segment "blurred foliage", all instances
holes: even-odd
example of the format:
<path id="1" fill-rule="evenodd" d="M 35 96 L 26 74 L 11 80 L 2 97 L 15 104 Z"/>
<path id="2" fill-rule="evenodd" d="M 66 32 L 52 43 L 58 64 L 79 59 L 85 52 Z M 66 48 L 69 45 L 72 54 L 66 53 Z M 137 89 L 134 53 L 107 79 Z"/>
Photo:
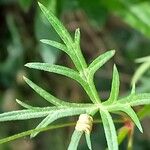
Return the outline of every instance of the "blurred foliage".
<path id="1" fill-rule="evenodd" d="M 103 92 L 102 94 L 103 98 L 107 98 L 109 92 L 111 81 L 112 64 L 115 62 L 118 66 L 121 78 L 121 95 L 126 95 L 125 91 L 129 89 L 132 76 L 136 69 L 139 65 L 134 63 L 135 59 L 150 55 L 150 1 L 148 0 L 108 0 L 110 1 L 102 0 L 40 0 L 47 8 L 52 10 L 64 23 L 67 28 L 73 33 L 77 27 L 81 28 L 82 35 L 81 40 L 81 45 L 84 54 L 89 62 L 99 54 L 104 52 L 107 49 L 115 49 L 117 50 L 114 62 L 110 62 L 101 69 L 101 74 L 97 73 L 95 77 L 97 88 Z M 37 6 L 37 1 L 33 0 L 0 0 L 0 112 L 17 109 L 19 106 L 15 102 L 15 98 L 20 98 L 39 105 L 47 105 L 44 101 L 41 103 L 40 97 L 36 96 L 24 83 L 22 79 L 23 75 L 29 76 L 40 85 L 52 92 L 60 98 L 67 97 L 67 99 L 83 99 L 84 101 L 88 101 L 86 95 L 78 85 L 71 81 L 65 78 L 38 72 L 32 72 L 32 70 L 27 74 L 23 64 L 33 61 L 56 63 L 63 63 L 69 66 L 73 66 L 69 59 L 55 49 L 40 43 L 38 39 L 45 38 L 55 40 L 60 40 L 53 30 L 43 18 Z M 47 150 L 51 146 L 57 150 L 61 150 L 68 145 L 69 139 L 72 132 L 72 128 L 64 128 L 64 130 L 47 132 L 39 136 L 29 144 L 28 150 L 39 149 Z M 32 121 L 26 122 L 16 122 L 1 124 L 0 129 L 0 137 L 5 137 L 34 127 L 39 121 L 37 119 L 37 123 Z M 144 119 L 143 124 L 145 131 L 143 135 L 139 135 L 135 130 L 134 148 L 138 150 L 149 150 L 150 148 L 149 119 Z M 150 74 L 148 70 L 141 78 L 137 85 L 137 91 L 150 92 L 149 84 Z M 95 130 L 92 137 L 94 142 L 95 149 L 104 149 L 106 144 L 103 136 L 99 137 L 97 132 L 104 133 L 95 126 Z M 0 149 L 13 150 L 16 143 L 13 142 L 9 144 L 0 145 Z M 23 144 L 28 143 L 28 139 L 17 140 L 18 143 Z M 120 148 L 123 149 L 126 147 L 126 141 L 121 144 Z M 81 148 L 82 150 L 87 149 L 83 140 Z M 142 113 L 147 112 L 148 108 L 143 109 Z M 60 82 L 62 86 L 60 87 Z M 137 108 L 138 110 L 142 108 Z"/>

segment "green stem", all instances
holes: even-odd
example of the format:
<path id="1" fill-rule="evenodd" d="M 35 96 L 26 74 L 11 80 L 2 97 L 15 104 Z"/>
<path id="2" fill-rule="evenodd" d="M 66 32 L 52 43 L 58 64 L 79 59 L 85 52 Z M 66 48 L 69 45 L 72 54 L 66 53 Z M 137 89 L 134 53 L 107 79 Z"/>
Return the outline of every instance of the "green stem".
<path id="1" fill-rule="evenodd" d="M 2 144 L 15 140 L 29 135 L 33 133 L 45 131 L 50 130 L 61 128 L 72 126 L 73 126 L 77 123 L 73 122 L 68 123 L 62 124 L 53 125 L 46 127 L 38 129 L 33 129 L 23 132 L 22 132 L 18 134 L 13 135 L 6 138 L 0 139 L 0 144 Z M 103 121 L 99 120 L 96 120 L 92 123 L 98 124 L 96 123 L 100 123 Z M 121 120 L 114 120 L 114 122 L 119 123 L 123 123 L 123 121 Z"/>
<path id="2" fill-rule="evenodd" d="M 78 43 L 75 43 L 69 48 L 73 50 L 74 54 L 74 56 L 71 55 L 70 57 L 71 57 L 77 69 L 82 75 L 83 80 L 88 84 L 84 86 L 84 88 L 86 92 L 90 98 L 93 103 L 99 103 L 101 102 L 97 91 L 94 84 L 93 79 L 91 79 L 93 80 L 89 79 L 89 73 L 87 69 L 86 71 L 87 67 L 87 64 L 83 55 L 80 48 L 80 43 L 76 42 Z M 85 87 L 86 86 L 88 87 Z"/>
<path id="3" fill-rule="evenodd" d="M 101 100 L 100 99 L 97 91 L 94 83 L 93 80 L 91 81 L 89 81 L 88 86 L 89 84 L 89 88 L 91 92 L 92 96 L 94 99 L 93 101 L 96 103 L 99 103 L 97 104 L 101 103 Z M 91 96 L 90 94 L 89 96 Z"/>
<path id="4" fill-rule="evenodd" d="M 83 86 L 85 90 L 92 102 L 97 104 L 101 103 L 101 101 L 99 97 L 98 93 L 94 84 L 93 77 L 92 79 L 89 75 L 89 72 L 87 68 L 83 68 L 82 72 L 81 70 L 80 73 L 80 77 L 84 80 L 85 84 L 83 85 L 81 86 Z"/>

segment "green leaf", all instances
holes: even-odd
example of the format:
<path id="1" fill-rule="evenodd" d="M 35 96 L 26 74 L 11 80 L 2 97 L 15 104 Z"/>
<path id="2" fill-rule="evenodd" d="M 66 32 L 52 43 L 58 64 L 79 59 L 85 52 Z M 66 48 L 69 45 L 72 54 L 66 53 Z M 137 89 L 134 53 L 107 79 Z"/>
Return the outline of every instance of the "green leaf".
<path id="1" fill-rule="evenodd" d="M 23 102 L 17 99 L 16 98 L 16 102 L 23 107 L 27 109 L 36 109 L 38 107 L 34 107 Z M 38 108 L 40 108 L 39 106 Z"/>
<path id="2" fill-rule="evenodd" d="M 66 106 L 70 105 L 70 103 L 62 101 L 63 100 L 60 100 L 49 93 L 34 83 L 30 80 L 28 78 L 24 77 L 25 82 L 33 89 L 36 91 L 34 92 L 36 92 L 42 97 L 49 102 L 57 106 L 59 106 L 66 105 Z"/>
<path id="3" fill-rule="evenodd" d="M 78 27 L 75 31 L 75 41 L 76 45 L 78 45 L 79 47 L 80 43 L 80 29 Z"/>
<path id="4" fill-rule="evenodd" d="M 116 101 L 117 101 L 119 93 L 119 87 L 120 83 L 119 80 L 119 76 L 116 66 L 114 65 L 113 71 L 113 75 L 112 84 L 110 96 L 108 100 L 109 101 L 106 101 L 107 104 L 111 104 L 115 102 Z"/>
<path id="5" fill-rule="evenodd" d="M 35 129 L 38 129 L 43 128 L 47 126 L 58 118 L 56 118 L 57 111 L 52 113 L 51 113 L 44 119 L 43 120 Z M 35 137 L 39 132 L 35 132 L 37 133 L 32 133 L 30 137 L 31 138 Z"/>
<path id="6" fill-rule="evenodd" d="M 89 149 L 92 150 L 92 146 L 90 136 L 90 134 L 85 133 L 86 141 Z"/>
<path id="7" fill-rule="evenodd" d="M 72 69 L 65 67 L 57 65 L 53 65 L 45 63 L 29 63 L 25 65 L 26 67 L 42 70 L 46 71 L 51 72 L 57 73 L 71 78 L 79 82 L 83 87 L 91 99 L 92 100 L 97 99 L 95 98 L 99 99 L 97 92 L 94 96 L 92 93 L 93 92 L 95 87 L 89 87 L 88 83 L 86 83 L 88 82 L 83 79 L 85 78 L 80 75 L 82 74 L 78 75 L 80 74 Z M 36 90 L 40 91 L 42 90 L 37 90 L 40 88 L 33 88 Z M 39 92 L 36 93 L 38 93 L 43 97 Z M 92 90 L 88 88 L 93 88 Z M 57 105 L 55 104 L 51 102 L 52 104 Z M 97 100 L 98 102 L 100 101 L 98 100 Z M 59 102 L 58 105 L 60 102 L 59 100 Z M 65 104 L 67 104 L 66 102 Z M 44 95 L 45 97 L 45 94 Z"/>
<path id="8" fill-rule="evenodd" d="M 114 56 L 115 52 L 115 50 L 110 50 L 112 51 L 109 51 L 97 57 L 89 66 L 89 68 L 88 66 L 90 76 L 93 76 L 96 71 L 103 65 L 113 56 Z"/>
<path id="9" fill-rule="evenodd" d="M 69 51 L 66 51 L 71 58 L 75 65 L 78 70 L 83 70 L 83 68 L 87 66 L 83 56 L 80 50 L 77 47 L 76 42 L 74 45 L 74 42 L 71 37 L 67 30 L 66 29 L 62 24 L 52 13 L 52 12 L 47 10 L 45 6 L 43 6 L 40 2 L 39 5 L 42 11 L 50 23 L 61 38 L 65 44 L 68 50 Z"/>
<path id="10" fill-rule="evenodd" d="M 123 104 L 127 104 L 131 106 L 135 106 L 147 104 L 150 104 L 150 93 L 144 93 L 140 94 L 132 94 L 127 97 L 126 97 L 122 99 L 118 100 L 118 103 Z"/>
<path id="11" fill-rule="evenodd" d="M 86 68 L 87 68 L 87 64 L 83 55 L 80 48 L 80 30 L 78 27 L 75 31 L 75 39 L 74 37 L 75 43 L 73 43 L 73 49 L 75 56 L 77 59 L 79 63 L 81 68 L 77 70 L 82 71 Z"/>
<path id="12" fill-rule="evenodd" d="M 134 111 L 131 107 L 125 107 L 121 110 L 128 114 L 133 121 L 141 132 L 143 133 L 143 130 L 139 119 Z"/>
<path id="13" fill-rule="evenodd" d="M 59 110 L 57 110 L 54 112 L 49 114 L 36 128 L 37 129 L 42 128 L 47 126 L 54 121 L 60 118 L 66 117 L 69 116 L 77 115 L 82 113 L 86 113 L 86 108 L 82 108 L 82 107 L 80 108 L 76 107 L 78 108 L 73 107 L 69 107 L 67 108 L 67 107 Z M 38 133 L 39 132 L 32 134 L 31 133 L 31 137 L 35 137 Z"/>
<path id="14" fill-rule="evenodd" d="M 55 41 L 44 39 L 40 40 L 40 41 L 45 44 L 50 45 L 63 51 L 68 54 L 69 53 L 70 53 L 65 45 Z"/>
<path id="15" fill-rule="evenodd" d="M 75 80 L 81 84 L 81 85 L 85 84 L 85 83 L 81 77 L 80 77 L 78 72 L 77 72 L 72 69 L 62 66 L 57 65 L 53 65 L 46 63 L 27 63 L 25 66 L 27 67 L 36 69 L 45 71 L 50 72 L 51 72 L 63 75 L 67 77 L 69 77 Z"/>
<path id="16" fill-rule="evenodd" d="M 40 87 L 27 78 L 25 77 L 23 77 L 25 81 L 31 88 L 35 90 L 35 92 L 36 92 L 42 97 L 49 102 L 57 106 L 65 106 L 80 107 L 90 108 L 92 109 L 93 104 L 89 103 L 74 103 L 66 102 L 55 97 Z"/>
<path id="17" fill-rule="evenodd" d="M 46 108 L 41 108 L 29 110 L 19 110 L 15 111 L 7 112 L 0 114 L 0 122 L 15 120 L 22 120 L 34 118 L 38 118 L 47 116 L 50 112 L 52 112 L 56 110 L 56 107 L 48 107 Z"/>
<path id="18" fill-rule="evenodd" d="M 70 44 L 70 46 L 73 42 L 72 39 L 70 35 L 63 25 L 62 24 L 53 14 L 50 10 L 46 10 L 48 9 L 40 3 L 38 2 L 39 5 L 41 9 L 45 16 L 53 27 L 58 34 L 66 45 Z"/>
<path id="19" fill-rule="evenodd" d="M 77 57 L 80 64 L 81 64 L 81 69 L 82 67 L 81 71 L 83 71 L 83 69 L 87 68 L 87 64 L 83 55 L 81 51 L 80 44 L 80 30 L 78 27 L 75 31 L 75 35 L 74 40 L 75 40 L 74 47 L 74 52 L 76 56 Z"/>
<path id="20" fill-rule="evenodd" d="M 117 137 L 116 130 L 111 116 L 107 110 L 100 110 L 100 112 L 103 124 L 104 129 L 107 142 L 108 148 L 110 150 L 118 150 L 118 146 Z"/>
<path id="21" fill-rule="evenodd" d="M 120 110 L 118 111 L 122 111 L 128 115 L 133 121 L 141 132 L 143 133 L 143 131 L 140 121 L 137 116 L 133 109 L 129 106 L 127 105 L 123 105 L 121 106 L 117 106 L 115 111 Z"/>
<path id="22" fill-rule="evenodd" d="M 71 140 L 71 141 L 69 145 L 68 150 L 77 150 L 77 148 L 79 144 L 80 139 L 83 133 L 84 132 L 82 132 L 75 130 L 74 131 L 72 135 Z"/>

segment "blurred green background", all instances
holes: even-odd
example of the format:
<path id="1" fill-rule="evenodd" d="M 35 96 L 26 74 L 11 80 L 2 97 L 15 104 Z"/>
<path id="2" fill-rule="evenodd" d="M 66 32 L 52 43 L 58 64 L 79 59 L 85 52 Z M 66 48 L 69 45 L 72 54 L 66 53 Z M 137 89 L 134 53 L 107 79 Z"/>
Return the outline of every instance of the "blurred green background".
<path id="1" fill-rule="evenodd" d="M 138 58 L 150 55 L 150 0 L 90 0 L 38 0 L 42 3 L 56 15 L 64 24 L 71 34 L 79 27 L 81 30 L 81 47 L 84 55 L 88 63 L 92 61 L 92 59 L 110 49 L 115 49 L 116 53 L 115 57 L 96 73 L 95 82 L 97 88 L 104 100 L 108 98 L 110 90 L 112 74 L 112 67 L 114 63 L 116 64 L 120 73 L 121 86 L 120 89 L 120 96 L 127 94 L 131 88 L 130 85 L 131 79 L 139 64 L 135 64 L 135 59 Z M 16 98 L 36 106 L 45 106 L 50 105 L 25 84 L 21 76 L 26 76 L 45 89 L 60 98 L 77 102 L 88 102 L 89 99 L 83 90 L 76 82 L 61 76 L 42 72 L 25 68 L 24 64 L 28 62 L 44 62 L 62 64 L 70 67 L 74 67 L 69 58 L 62 52 L 52 47 L 40 43 L 40 39 L 45 38 L 60 41 L 58 36 L 42 14 L 38 7 L 36 0 L 0 0 L 0 113 L 7 111 L 22 109 L 15 101 Z M 69 142 L 74 127 L 70 127 L 66 128 L 49 131 L 39 134 L 36 138 L 31 140 L 27 137 L 6 144 L 0 145 L 0 150 L 65 150 Z M 2 123 L 0 125 L 0 138 L 6 137 L 20 132 L 34 128 L 40 120 L 36 119 L 36 120 L 17 121 Z M 147 116 L 142 122 L 144 130 L 143 134 L 136 130 L 134 136 L 134 150 L 150 150 L 150 130 L 149 128 L 150 120 Z M 94 125 L 94 129 L 92 135 L 93 148 L 96 150 L 105 149 L 106 143 L 102 125 Z M 150 71 L 148 70 L 140 80 L 137 86 L 137 91 L 144 92 L 150 92 Z M 84 140 L 81 140 L 79 150 L 87 150 L 87 148 Z M 126 150 L 126 139 L 120 146 L 120 150 Z M 70 119 L 60 120 L 60 122 L 64 122 L 76 120 L 78 118 L 68 118 Z M 120 125 L 116 124 L 117 129 Z"/>

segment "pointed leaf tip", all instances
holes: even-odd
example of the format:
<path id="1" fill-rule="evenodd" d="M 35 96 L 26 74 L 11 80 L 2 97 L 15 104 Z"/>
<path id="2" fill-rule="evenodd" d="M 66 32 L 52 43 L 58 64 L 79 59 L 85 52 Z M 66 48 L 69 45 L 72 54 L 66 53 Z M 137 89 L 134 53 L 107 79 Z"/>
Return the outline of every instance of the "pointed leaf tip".
<path id="1" fill-rule="evenodd" d="M 90 69 L 90 73 L 92 77 L 96 71 L 101 67 L 111 58 L 112 58 L 115 53 L 115 50 L 111 50 L 109 51 L 108 51 L 100 55 L 96 58 L 95 58 L 91 64 L 90 64 L 88 68 Z"/>
<path id="2" fill-rule="evenodd" d="M 74 31 L 79 34 L 80 34 L 80 28 L 78 28 Z"/>
<path id="3" fill-rule="evenodd" d="M 118 71 L 116 65 L 117 64 L 114 64 L 113 68 L 116 73 Z"/>
<path id="4" fill-rule="evenodd" d="M 24 75 L 23 77 L 24 81 L 27 82 L 28 78 L 27 79 Z"/>
<path id="5" fill-rule="evenodd" d="M 133 109 L 129 106 L 125 106 L 121 105 L 123 106 L 119 106 L 116 108 L 120 111 L 123 111 L 125 113 L 131 118 L 134 123 L 138 128 L 140 131 L 141 132 L 143 133 L 143 130 L 139 119 L 137 115 Z"/>
<path id="6" fill-rule="evenodd" d="M 114 56 L 115 54 L 115 50 L 108 50 L 110 51 L 105 51 L 107 52 L 105 53 L 110 52 L 111 56 Z"/>
<path id="7" fill-rule="evenodd" d="M 30 63 L 27 63 L 23 66 L 28 67 L 30 66 Z"/>
<path id="8" fill-rule="evenodd" d="M 44 6 L 38 1 L 38 3 L 39 7 L 40 7 Z"/>
<path id="9" fill-rule="evenodd" d="M 19 104 L 21 101 L 17 99 L 16 98 L 16 102 Z"/>
<path id="10" fill-rule="evenodd" d="M 114 56 L 115 53 L 115 50 L 110 50 Z"/>

